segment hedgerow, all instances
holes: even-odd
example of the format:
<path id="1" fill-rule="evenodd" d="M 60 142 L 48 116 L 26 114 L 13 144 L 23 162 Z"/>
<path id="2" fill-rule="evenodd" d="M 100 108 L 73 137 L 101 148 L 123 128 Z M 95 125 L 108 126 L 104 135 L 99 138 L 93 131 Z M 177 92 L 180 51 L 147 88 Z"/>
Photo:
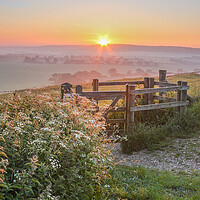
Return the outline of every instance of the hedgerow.
<path id="1" fill-rule="evenodd" d="M 104 121 L 99 114 L 93 114 L 89 111 L 95 106 L 88 99 L 78 96 L 68 97 L 62 102 L 59 101 L 58 95 L 45 93 L 35 94 L 28 92 L 20 96 L 11 94 L 1 100 L 0 107 L 0 115 L 1 159 L 0 168 L 1 172 L 0 195 L 0 199 L 100 199 L 104 199 L 104 179 L 109 175 L 109 171 L 112 167 L 109 156 L 109 152 L 101 148 L 103 144 L 100 133 L 104 127 Z"/>

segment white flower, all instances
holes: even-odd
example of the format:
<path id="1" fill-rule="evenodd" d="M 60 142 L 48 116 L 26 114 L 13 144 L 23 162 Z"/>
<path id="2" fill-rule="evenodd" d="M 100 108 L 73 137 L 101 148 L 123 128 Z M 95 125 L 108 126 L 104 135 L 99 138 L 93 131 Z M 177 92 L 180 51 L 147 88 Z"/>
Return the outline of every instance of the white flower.
<path id="1" fill-rule="evenodd" d="M 48 131 L 49 131 L 49 132 L 53 130 L 51 128 L 45 127 L 46 128 L 41 128 L 41 130 Z"/>
<path id="2" fill-rule="evenodd" d="M 20 127 L 19 127 L 14 127 L 15 131 L 19 131 L 20 133 L 21 129 Z"/>
<path id="3" fill-rule="evenodd" d="M 111 186 L 106 184 L 105 187 L 107 188 L 111 188 L 109 187 Z"/>
<path id="4" fill-rule="evenodd" d="M 47 143 L 47 141 L 43 140 L 42 140 L 39 138 L 31 142 L 31 144 L 35 144 L 36 143 L 40 144 L 43 143 Z"/>

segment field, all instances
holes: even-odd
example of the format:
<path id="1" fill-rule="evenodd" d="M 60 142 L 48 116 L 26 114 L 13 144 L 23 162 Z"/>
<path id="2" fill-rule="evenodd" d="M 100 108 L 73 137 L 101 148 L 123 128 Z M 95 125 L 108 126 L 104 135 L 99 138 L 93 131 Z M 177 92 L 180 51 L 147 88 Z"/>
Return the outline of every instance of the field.
<path id="1" fill-rule="evenodd" d="M 102 133 L 105 128 L 105 122 L 100 113 L 93 115 L 92 111 L 96 105 L 85 98 L 77 96 L 67 98 L 62 102 L 59 100 L 60 96 L 60 86 L 51 86 L 46 88 L 24 91 L 19 91 L 14 94 L 5 94 L 0 96 L 0 135 L 1 139 L 0 148 L 0 199 L 117 199 L 196 199 L 200 199 L 200 176 L 198 165 L 197 169 L 168 171 L 163 169 L 150 169 L 143 166 L 137 166 L 137 160 L 129 166 L 122 165 L 122 161 L 114 156 L 104 139 L 104 134 Z M 199 162 L 199 145 L 200 105 L 199 101 L 200 83 L 200 75 L 196 74 L 184 74 L 168 77 L 168 80 L 175 83 L 179 80 L 187 81 L 191 88 L 188 93 L 196 98 L 196 103 L 189 108 L 187 121 L 184 117 L 179 120 L 174 119 L 161 126 L 151 127 L 147 124 L 140 125 L 136 135 L 139 147 L 144 144 L 147 144 L 141 148 L 147 148 L 150 154 L 158 151 L 172 150 L 176 138 L 180 137 L 184 128 L 184 137 L 197 140 L 196 145 L 187 145 L 184 141 L 180 143 L 180 152 L 175 149 L 177 158 L 182 154 L 186 154 L 189 158 L 195 151 L 197 165 Z M 123 89 L 122 87 L 105 87 L 100 90 L 114 90 Z M 85 84 L 83 90 L 91 90 L 91 84 Z M 158 142 L 157 134 L 166 138 L 162 142 Z M 184 146 L 188 147 L 183 153 Z M 140 134 L 142 130 L 144 133 Z"/>

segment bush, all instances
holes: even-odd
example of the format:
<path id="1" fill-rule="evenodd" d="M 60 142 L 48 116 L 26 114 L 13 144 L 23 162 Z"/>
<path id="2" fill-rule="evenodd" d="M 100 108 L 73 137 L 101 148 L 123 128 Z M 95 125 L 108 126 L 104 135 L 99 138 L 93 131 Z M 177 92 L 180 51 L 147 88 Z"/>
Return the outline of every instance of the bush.
<path id="1" fill-rule="evenodd" d="M 200 125 L 200 102 L 195 102 L 192 106 L 192 107 L 188 109 L 186 115 L 172 117 L 170 109 L 170 113 L 166 119 L 167 113 L 160 119 L 162 120 L 157 120 L 157 125 L 154 121 L 154 124 L 152 126 L 149 122 L 147 123 L 137 123 L 134 128 L 134 129 L 129 130 L 126 136 L 122 138 L 121 143 L 122 149 L 124 153 L 130 153 L 134 151 L 138 151 L 147 148 L 151 148 L 153 145 L 158 144 L 170 137 L 177 138 L 184 138 L 191 137 L 195 132 L 199 131 Z M 153 115 L 152 119 L 155 119 L 156 114 L 152 111 Z M 156 113 L 160 111 L 155 111 Z M 152 113 L 147 113 L 150 114 Z"/>
<path id="2" fill-rule="evenodd" d="M 90 101 L 85 98 L 77 96 L 73 98 L 68 98 L 62 102 L 58 102 L 58 96 L 45 93 L 39 94 L 26 93 L 21 96 L 17 95 L 10 95 L 2 100 L 0 104 L 0 118 L 1 122 L 0 127 L 0 133 L 5 142 L 1 142 L 1 146 L 8 158 L 7 162 L 8 166 L 4 165 L 4 170 L 7 172 L 4 179 L 0 185 L 1 195 L 1 199 L 89 199 L 94 198 L 99 199 L 103 197 L 103 181 L 108 175 L 108 169 L 112 167 L 108 153 L 101 148 L 102 144 L 102 137 L 97 137 L 104 126 L 104 122 L 98 114 L 94 115 L 89 111 L 93 106 Z"/>

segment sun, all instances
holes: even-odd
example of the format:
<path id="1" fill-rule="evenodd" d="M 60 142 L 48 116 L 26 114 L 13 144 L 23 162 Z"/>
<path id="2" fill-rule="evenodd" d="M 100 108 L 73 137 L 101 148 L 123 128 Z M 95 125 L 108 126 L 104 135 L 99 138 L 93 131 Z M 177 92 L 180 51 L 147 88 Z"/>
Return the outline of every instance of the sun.
<path id="1" fill-rule="evenodd" d="M 100 44 L 102 46 L 106 46 L 110 43 L 109 42 L 106 38 L 103 38 L 96 43 Z"/>

